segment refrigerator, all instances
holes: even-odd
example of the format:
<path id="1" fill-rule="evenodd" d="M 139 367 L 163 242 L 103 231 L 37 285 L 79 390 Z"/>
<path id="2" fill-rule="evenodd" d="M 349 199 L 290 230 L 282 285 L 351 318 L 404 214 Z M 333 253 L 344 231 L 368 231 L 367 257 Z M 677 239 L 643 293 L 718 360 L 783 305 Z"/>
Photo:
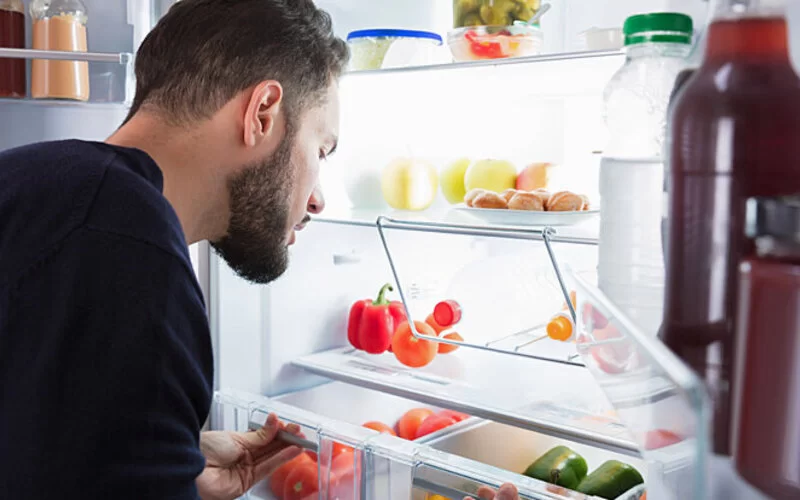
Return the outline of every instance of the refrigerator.
<path id="1" fill-rule="evenodd" d="M 668 10 L 688 13 L 702 27 L 707 4 L 699 0 L 551 0 L 552 9 L 542 20 L 544 43 L 542 55 L 499 61 L 451 64 L 445 34 L 452 26 L 452 3 L 447 0 L 320 0 L 316 2 L 331 13 L 338 36 L 366 27 L 432 30 L 445 37 L 434 65 L 346 73 L 341 80 L 341 132 L 339 152 L 323 166 L 321 179 L 328 207 L 300 235 L 291 250 L 289 271 L 268 286 L 245 283 L 203 243 L 191 246 L 192 260 L 205 297 L 215 353 L 215 397 L 206 428 L 245 431 L 261 426 L 269 412 L 300 425 L 306 438 L 299 444 L 317 454 L 317 491 L 310 498 L 436 500 L 474 495 L 479 487 L 515 483 L 527 499 L 583 499 L 586 495 L 522 475 L 528 465 L 554 446 L 566 445 L 584 457 L 591 472 L 609 459 L 632 465 L 643 475 L 649 499 L 711 499 L 711 477 L 738 487 L 716 498 L 758 498 L 739 485 L 726 464 L 713 464 L 707 447 L 709 402 L 699 379 L 648 332 L 642 332 L 596 288 L 598 222 L 595 217 L 574 226 L 526 230 L 474 219 L 450 208 L 440 193 L 429 209 L 416 213 L 390 209 L 379 193 L 382 167 L 398 158 L 414 158 L 440 168 L 459 158 L 502 158 L 520 167 L 533 162 L 555 162 L 552 184 L 596 198 L 600 156 L 606 140 L 602 111 L 602 89 L 626 58 L 619 49 L 590 50 L 585 33 L 593 28 L 619 28 L 628 14 Z M 171 0 L 83 0 L 88 9 L 88 52 L 75 57 L 89 62 L 91 93 L 88 103 L 0 98 L 0 150 L 32 142 L 65 138 L 106 139 L 124 119 L 133 94 L 132 55 L 147 32 L 169 7 Z M 457 300 L 463 309 L 462 346 L 418 370 L 400 364 L 391 352 L 373 356 L 352 348 L 347 339 L 348 310 L 355 301 L 375 296 L 385 282 L 394 286 L 389 298 L 402 301 L 411 318 L 422 321 L 440 300 Z M 576 291 L 574 310 L 579 328 L 589 328 L 600 320 L 615 325 L 620 337 L 615 344 L 582 346 L 542 338 L 548 318 L 564 309 L 570 291 Z M 363 428 L 368 420 L 394 426 L 406 411 L 417 408 L 459 410 L 470 417 L 413 441 Z M 597 356 L 635 358 L 638 368 L 633 375 L 608 369 Z M 274 499 L 268 479 L 245 494 L 246 498 Z M 65 56 L 0 49 L 0 55 L 32 59 Z M 352 462 L 334 464 L 334 451 L 342 446 L 354 448 Z M 618 498 L 640 499 L 645 488 L 635 487 Z"/>

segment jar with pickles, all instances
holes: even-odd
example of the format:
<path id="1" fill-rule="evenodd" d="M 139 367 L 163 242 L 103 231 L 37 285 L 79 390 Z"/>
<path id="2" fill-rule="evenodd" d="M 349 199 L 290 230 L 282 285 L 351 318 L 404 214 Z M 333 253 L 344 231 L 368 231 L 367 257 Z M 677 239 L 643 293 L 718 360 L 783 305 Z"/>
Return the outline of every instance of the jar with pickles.
<path id="1" fill-rule="evenodd" d="M 522 21 L 527 23 L 534 16 L 541 6 L 541 0 L 453 0 L 453 6 L 454 28 L 458 28 L 474 26 L 512 26 L 515 21 Z"/>
<path id="2" fill-rule="evenodd" d="M 527 24 L 541 7 L 541 0 L 453 0 L 454 30 L 448 34 L 448 43 L 455 61 L 468 61 L 538 55 L 543 44 L 543 37 L 539 26 Z"/>

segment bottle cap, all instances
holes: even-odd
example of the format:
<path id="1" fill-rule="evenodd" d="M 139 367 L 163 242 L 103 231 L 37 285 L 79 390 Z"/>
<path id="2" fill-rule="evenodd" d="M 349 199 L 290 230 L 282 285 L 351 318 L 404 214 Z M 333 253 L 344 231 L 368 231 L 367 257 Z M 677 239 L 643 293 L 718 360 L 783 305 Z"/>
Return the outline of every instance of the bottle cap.
<path id="1" fill-rule="evenodd" d="M 628 46 L 637 44 L 654 42 L 669 43 L 692 44 L 693 28 L 693 19 L 685 14 L 675 13 L 652 13 L 632 16 L 625 21 L 623 31 L 625 35 L 625 45 Z"/>

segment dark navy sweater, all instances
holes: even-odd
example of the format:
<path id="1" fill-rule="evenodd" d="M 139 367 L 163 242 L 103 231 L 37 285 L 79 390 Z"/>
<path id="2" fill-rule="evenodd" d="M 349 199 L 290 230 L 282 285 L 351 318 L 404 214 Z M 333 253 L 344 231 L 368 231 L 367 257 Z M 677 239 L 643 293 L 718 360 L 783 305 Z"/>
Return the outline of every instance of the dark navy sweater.
<path id="1" fill-rule="evenodd" d="M 195 479 L 205 464 L 198 445 L 200 429 L 210 408 L 213 370 L 211 341 L 203 302 L 177 216 L 162 194 L 163 180 L 159 167 L 145 152 L 78 140 L 36 144 L 0 153 L 0 498 L 28 499 L 83 498 L 197 498 Z"/>

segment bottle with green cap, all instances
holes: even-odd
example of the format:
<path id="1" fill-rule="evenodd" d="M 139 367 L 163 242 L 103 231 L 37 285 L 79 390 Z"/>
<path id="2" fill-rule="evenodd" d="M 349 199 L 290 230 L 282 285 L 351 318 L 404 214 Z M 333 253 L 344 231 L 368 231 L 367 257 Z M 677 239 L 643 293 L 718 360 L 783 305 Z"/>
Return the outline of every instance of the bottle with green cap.
<path id="1" fill-rule="evenodd" d="M 651 13 L 629 17 L 624 24 L 626 62 L 609 82 L 604 93 L 605 105 L 604 109 L 609 138 L 601 163 L 600 180 L 601 210 L 598 285 L 604 293 L 644 331 L 656 336 L 661 323 L 665 275 L 661 232 L 664 167 L 663 155 L 669 98 L 677 76 L 683 68 L 693 40 L 693 22 L 691 17 L 678 13 Z"/>

